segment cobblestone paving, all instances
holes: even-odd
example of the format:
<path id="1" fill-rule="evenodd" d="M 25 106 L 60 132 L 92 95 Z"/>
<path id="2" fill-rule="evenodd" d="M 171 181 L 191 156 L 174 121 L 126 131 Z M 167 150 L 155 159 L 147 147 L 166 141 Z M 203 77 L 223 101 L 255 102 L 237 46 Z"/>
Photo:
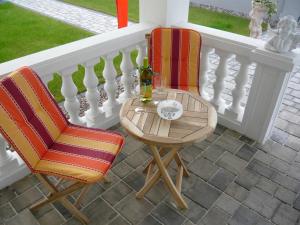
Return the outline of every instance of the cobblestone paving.
<path id="1" fill-rule="evenodd" d="M 149 150 L 147 146 L 127 135 L 119 125 L 110 129 L 122 132 L 126 137 L 126 144 L 109 173 L 110 183 L 99 182 L 93 185 L 80 206 L 82 211 L 88 215 L 92 224 L 102 225 L 127 225 L 131 224 L 150 225 L 285 225 L 300 225 L 300 146 L 293 149 L 270 140 L 263 146 L 233 131 L 219 125 L 214 134 L 204 141 L 196 143 L 183 149 L 180 153 L 190 172 L 190 177 L 184 177 L 182 191 L 189 206 L 189 210 L 180 210 L 176 208 L 165 187 L 161 181 L 149 192 L 143 200 L 137 200 L 134 195 L 143 185 L 145 176 L 142 172 L 143 168 L 150 158 Z M 44 197 L 47 193 L 35 176 L 31 175 L 0 191 L 0 224 L 13 225 L 31 225 L 35 224 L 46 225 L 76 225 L 80 223 L 75 219 L 58 203 L 48 205 L 33 213 L 27 209 L 33 203 Z M 175 177 L 176 163 L 172 163 L 169 169 L 170 174 Z M 78 192 L 70 197 L 72 201 L 78 194 Z"/>
<path id="2" fill-rule="evenodd" d="M 117 29 L 117 21 L 115 17 L 102 13 L 90 10 L 61 2 L 62 1 L 50 0 L 8 0 L 20 6 L 21 6 L 48 16 L 62 21 L 82 28 L 94 33 L 102 33 L 110 31 Z"/>

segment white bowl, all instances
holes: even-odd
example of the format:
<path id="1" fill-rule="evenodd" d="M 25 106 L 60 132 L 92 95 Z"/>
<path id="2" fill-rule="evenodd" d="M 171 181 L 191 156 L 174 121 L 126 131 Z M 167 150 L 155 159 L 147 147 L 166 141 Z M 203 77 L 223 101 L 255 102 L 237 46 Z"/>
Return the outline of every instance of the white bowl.
<path id="1" fill-rule="evenodd" d="M 159 103 L 157 107 L 157 112 L 160 117 L 167 120 L 175 120 L 181 117 L 183 113 L 183 108 L 181 103 L 175 100 L 164 100 L 160 102 Z"/>

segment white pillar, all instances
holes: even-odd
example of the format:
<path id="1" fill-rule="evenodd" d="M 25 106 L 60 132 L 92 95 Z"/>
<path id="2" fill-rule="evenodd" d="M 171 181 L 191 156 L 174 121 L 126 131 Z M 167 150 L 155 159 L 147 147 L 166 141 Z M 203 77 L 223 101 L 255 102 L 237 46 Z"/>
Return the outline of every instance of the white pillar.
<path id="1" fill-rule="evenodd" d="M 147 53 L 147 43 L 148 42 L 144 41 L 142 42 L 137 45 L 138 53 L 136 60 L 136 62 L 139 68 L 140 67 L 143 65 L 143 60 Z M 135 93 L 139 93 L 140 91 L 140 76 L 138 68 L 136 71 L 136 76 L 138 80 L 138 84 L 135 91 L 137 92 Z"/>
<path id="2" fill-rule="evenodd" d="M 259 141 L 259 142 L 264 143 L 269 137 L 272 132 L 273 126 L 278 114 L 289 79 L 294 66 L 300 64 L 300 55 L 296 55 L 293 53 L 279 54 L 260 49 L 257 49 L 250 53 L 250 60 L 257 63 L 255 74 L 252 83 L 248 99 L 243 118 L 242 125 L 243 133 L 249 137 Z"/>
<path id="3" fill-rule="evenodd" d="M 120 102 L 122 103 L 132 96 L 133 90 L 133 77 L 131 76 L 131 72 L 132 74 L 134 67 L 131 58 L 131 53 L 134 48 L 135 47 L 129 47 L 122 50 L 121 49 L 122 55 L 122 61 L 120 66 L 122 73 L 121 81 L 124 88 L 124 92 L 120 94 L 119 99 Z"/>
<path id="4" fill-rule="evenodd" d="M 167 27 L 175 24 L 188 22 L 189 6 L 189 0 L 139 0 L 139 7 L 140 23 L 150 23 L 158 25 Z"/>
<path id="5" fill-rule="evenodd" d="M 103 75 L 105 79 L 105 82 L 104 89 L 106 92 L 108 98 L 103 104 L 103 111 L 105 112 L 106 116 L 107 117 L 108 117 L 112 116 L 114 112 L 119 112 L 120 104 L 116 99 L 117 85 L 116 81 L 116 77 L 117 73 L 113 63 L 113 59 L 118 55 L 118 52 L 113 52 L 113 53 L 103 56 L 103 57 L 105 61 L 105 66 L 103 71 Z"/>
<path id="6" fill-rule="evenodd" d="M 68 68 L 61 71 L 62 81 L 62 87 L 61 91 L 63 96 L 65 97 L 64 106 L 70 117 L 70 122 L 74 124 L 81 125 L 85 123 L 80 119 L 79 115 L 80 109 L 80 104 L 77 98 L 77 93 L 78 91 L 76 86 L 73 81 L 72 76 L 72 75 L 76 70 L 77 72 L 77 66 L 73 66 L 73 67 Z"/>
<path id="7" fill-rule="evenodd" d="M 94 71 L 94 67 L 98 62 L 99 64 L 99 59 L 97 58 L 84 63 L 85 69 L 84 84 L 87 90 L 86 93 L 86 98 L 89 104 L 90 108 L 90 109 L 85 112 L 86 119 L 88 128 L 89 127 L 98 127 L 98 126 L 105 117 L 105 115 L 98 105 L 100 97 L 100 94 L 98 90 L 98 84 L 99 82 L 97 77 Z"/>
<path id="8" fill-rule="evenodd" d="M 212 51 L 212 48 L 207 46 L 203 46 L 201 50 L 201 58 L 200 75 L 200 85 L 199 83 L 200 89 L 200 94 L 204 99 L 208 100 L 208 95 L 205 89 L 207 85 L 207 72 L 209 68 L 209 58 L 208 53 Z"/>
<path id="9" fill-rule="evenodd" d="M 0 190 L 5 187 L 12 184 L 13 183 L 22 178 L 30 173 L 30 171 L 16 152 L 12 152 L 6 149 L 7 145 L 7 144 L 3 137 L 0 134 Z"/>

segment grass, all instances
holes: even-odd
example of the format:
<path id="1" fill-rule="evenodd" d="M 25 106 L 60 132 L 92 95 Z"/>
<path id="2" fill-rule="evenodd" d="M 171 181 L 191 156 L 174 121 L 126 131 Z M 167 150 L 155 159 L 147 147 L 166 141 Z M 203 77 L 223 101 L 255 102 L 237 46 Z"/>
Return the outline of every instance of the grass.
<path id="1" fill-rule="evenodd" d="M 92 34 L 86 31 L 64 23 L 16 6 L 10 3 L 0 4 L 0 28 L 1 32 L 0 39 L 0 63 L 46 49 L 50 48 L 91 36 Z M 249 20 L 247 19 L 227 14 L 194 7 L 190 7 L 189 21 L 198 24 L 244 35 L 248 35 L 248 28 Z M 112 15 L 116 15 L 115 0 L 63 0 L 66 2 Z M 57 101 L 60 102 L 64 99 L 61 93 L 61 88 L 62 82 L 61 78 L 58 74 L 54 74 L 53 80 L 48 83 L 49 89 Z M 83 83 L 84 73 L 84 68 L 79 64 L 78 71 L 73 74 L 73 80 L 78 89 L 78 92 L 83 92 L 86 90 Z M 129 0 L 129 18 L 131 21 L 138 22 L 139 14 L 139 8 L 138 4 L 139 0 Z M 99 63 L 95 67 L 95 71 L 100 83 L 104 83 L 104 79 L 102 73 L 104 66 L 103 60 L 99 60 Z M 114 59 L 114 63 L 118 74 L 121 74 L 120 65 L 122 59 L 121 54 Z M 134 63 L 137 53 L 136 51 L 131 54 Z"/>
<path id="2" fill-rule="evenodd" d="M 86 31 L 64 23 L 16 6 L 10 3 L 0 4 L 0 32 L 1 30 L 0 39 L 0 63 L 20 57 L 50 48 L 74 41 L 94 35 L 91 33 Z M 58 102 L 64 101 L 64 99 L 61 93 L 61 88 L 62 82 L 61 78 L 58 74 L 54 74 L 53 80 L 48 83 L 48 88 Z M 78 89 L 79 92 L 83 92 L 86 90 L 83 83 L 84 73 L 85 72 L 83 67 L 79 65 L 78 67 L 78 71 L 73 74 L 73 80 Z M 104 79 L 102 73 L 104 66 L 104 61 L 99 59 L 99 63 L 95 67 L 95 72 L 99 80 L 99 83 L 104 83 Z M 121 74 L 120 65 L 122 58 L 120 55 L 113 60 L 118 74 Z M 132 59 L 136 59 L 137 52 L 132 52 Z"/>
<path id="3" fill-rule="evenodd" d="M 248 36 L 249 32 L 248 28 L 249 20 L 245 18 L 243 18 L 220 12 L 217 12 L 201 8 L 195 7 L 190 7 L 189 16 L 189 21 L 193 23 L 202 25 L 218 29 L 235 33 Z M 102 12 L 115 16 L 116 15 L 115 0 L 62 0 L 65 2 L 83 7 Z M 134 22 L 138 22 L 139 16 L 139 0 L 129 0 L 129 20 Z"/>

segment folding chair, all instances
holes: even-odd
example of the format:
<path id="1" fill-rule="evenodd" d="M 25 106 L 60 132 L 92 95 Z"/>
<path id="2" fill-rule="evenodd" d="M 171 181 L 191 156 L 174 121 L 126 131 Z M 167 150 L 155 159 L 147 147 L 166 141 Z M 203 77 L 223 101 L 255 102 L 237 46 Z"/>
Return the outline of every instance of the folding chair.
<path id="1" fill-rule="evenodd" d="M 153 84 L 155 88 L 157 82 L 162 82 L 161 86 L 169 88 L 184 90 L 200 94 L 199 79 L 200 56 L 201 46 L 201 36 L 199 32 L 190 29 L 176 28 L 155 28 L 150 34 L 146 35 L 148 42 L 148 54 L 149 62 L 154 72 L 160 74 L 161 79 L 154 79 Z"/>
<path id="2" fill-rule="evenodd" d="M 50 192 L 46 199 L 42 200 L 31 207 L 31 210 L 35 210 L 44 205 L 55 201 L 59 201 L 80 221 L 86 225 L 89 219 L 79 211 L 77 207 L 83 195 L 87 190 L 88 185 L 103 179 L 105 175 L 110 168 L 116 156 L 120 151 L 124 142 L 124 138 L 118 134 L 98 129 L 93 129 L 70 124 L 36 73 L 26 66 L 8 76 L 0 81 L 0 132 L 18 153 L 30 169 L 40 180 Z M 67 200 L 66 196 L 79 190 L 83 189 L 74 205 Z M 62 190 L 57 187 L 64 178 L 72 181 L 70 186 Z M 59 183 L 53 184 L 46 175 L 53 175 L 60 178 Z"/>

